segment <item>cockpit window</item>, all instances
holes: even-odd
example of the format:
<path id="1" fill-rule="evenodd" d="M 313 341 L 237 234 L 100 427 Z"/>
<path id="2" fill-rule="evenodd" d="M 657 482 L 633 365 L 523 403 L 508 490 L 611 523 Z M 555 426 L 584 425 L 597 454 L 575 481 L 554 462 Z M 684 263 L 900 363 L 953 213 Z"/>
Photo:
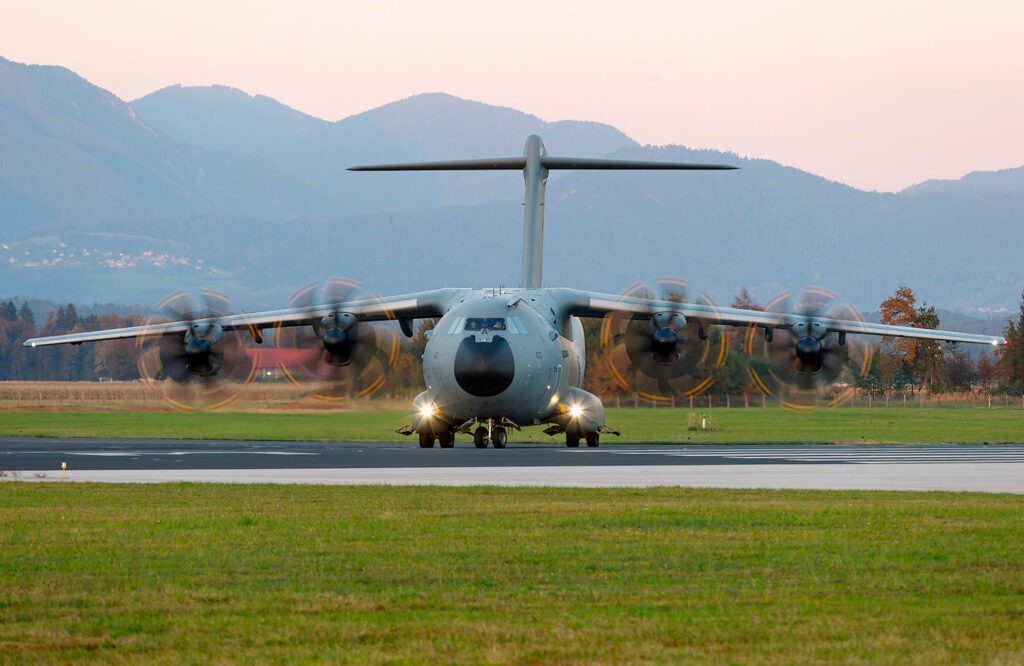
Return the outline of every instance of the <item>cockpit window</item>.
<path id="1" fill-rule="evenodd" d="M 484 330 L 491 331 L 502 331 L 506 330 L 506 323 L 504 318 L 467 318 L 465 326 L 465 330 L 470 331 L 480 331 Z"/>

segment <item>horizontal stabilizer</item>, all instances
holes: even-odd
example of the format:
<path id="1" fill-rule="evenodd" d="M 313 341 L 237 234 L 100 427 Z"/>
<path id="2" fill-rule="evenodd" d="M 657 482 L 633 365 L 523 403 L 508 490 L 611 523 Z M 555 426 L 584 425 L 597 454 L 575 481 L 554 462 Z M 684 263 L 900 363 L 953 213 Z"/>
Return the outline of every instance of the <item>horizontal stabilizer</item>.
<path id="1" fill-rule="evenodd" d="M 728 165 L 643 161 L 599 159 L 542 156 L 541 161 L 542 166 L 550 170 L 575 169 L 582 170 L 586 169 L 593 170 L 729 170 L 738 168 Z"/>
<path id="2" fill-rule="evenodd" d="M 459 170 L 523 170 L 526 165 L 526 157 L 515 157 L 511 158 L 501 158 L 413 163 L 358 166 L 349 167 L 348 171 L 408 171 Z"/>
<path id="3" fill-rule="evenodd" d="M 545 155 L 540 157 L 540 165 L 547 170 L 729 170 L 738 168 L 730 165 L 601 159 L 597 158 L 555 157 Z M 526 166 L 526 157 L 483 159 L 356 166 L 350 167 L 348 171 L 436 171 L 459 170 L 523 170 Z"/>

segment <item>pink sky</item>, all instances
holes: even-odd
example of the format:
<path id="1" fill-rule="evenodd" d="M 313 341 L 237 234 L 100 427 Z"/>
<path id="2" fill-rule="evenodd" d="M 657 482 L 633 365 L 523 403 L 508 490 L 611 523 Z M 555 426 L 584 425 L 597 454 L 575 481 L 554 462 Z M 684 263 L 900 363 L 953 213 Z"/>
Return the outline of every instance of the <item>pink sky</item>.
<path id="1" fill-rule="evenodd" d="M 1021 52 L 1024 6 L 1018 2 L 903 0 L 842 2 L 746 1 L 659 2 L 434 0 L 427 2 L 308 0 L 178 0 L 170 4 L 137 0 L 5 2 L 0 29 L 0 56 L 20 62 L 63 65 L 128 101 L 168 85 L 225 84 L 268 96 L 312 115 L 333 121 L 416 93 L 438 91 L 532 113 L 546 120 L 581 119 L 611 123 L 642 143 L 711 147 L 778 161 L 865 189 L 896 190 L 928 178 L 957 178 L 967 172 L 1024 165 L 1024 57 Z"/>

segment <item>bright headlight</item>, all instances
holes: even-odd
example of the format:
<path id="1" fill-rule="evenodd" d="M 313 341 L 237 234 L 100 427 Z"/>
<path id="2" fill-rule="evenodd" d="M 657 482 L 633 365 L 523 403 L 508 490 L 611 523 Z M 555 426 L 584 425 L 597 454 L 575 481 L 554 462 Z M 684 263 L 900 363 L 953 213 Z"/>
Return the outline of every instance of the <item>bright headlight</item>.
<path id="1" fill-rule="evenodd" d="M 574 418 L 579 417 L 582 413 L 582 408 L 578 405 L 572 405 L 569 409 L 570 416 Z"/>
<path id="2" fill-rule="evenodd" d="M 422 418 L 429 418 L 433 413 L 433 407 L 429 405 L 424 405 L 419 408 Z"/>

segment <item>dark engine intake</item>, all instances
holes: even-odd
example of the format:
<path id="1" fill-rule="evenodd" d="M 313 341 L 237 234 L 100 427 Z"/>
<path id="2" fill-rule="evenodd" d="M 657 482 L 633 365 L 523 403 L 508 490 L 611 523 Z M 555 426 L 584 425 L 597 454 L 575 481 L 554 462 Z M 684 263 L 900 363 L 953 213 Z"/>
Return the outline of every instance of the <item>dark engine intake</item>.
<path id="1" fill-rule="evenodd" d="M 502 336 L 496 336 L 489 342 L 477 342 L 472 335 L 462 340 L 456 353 L 454 364 L 454 375 L 459 386 L 469 394 L 480 397 L 490 397 L 500 394 L 510 386 L 514 378 L 515 372 L 514 355 L 507 341 Z"/>

